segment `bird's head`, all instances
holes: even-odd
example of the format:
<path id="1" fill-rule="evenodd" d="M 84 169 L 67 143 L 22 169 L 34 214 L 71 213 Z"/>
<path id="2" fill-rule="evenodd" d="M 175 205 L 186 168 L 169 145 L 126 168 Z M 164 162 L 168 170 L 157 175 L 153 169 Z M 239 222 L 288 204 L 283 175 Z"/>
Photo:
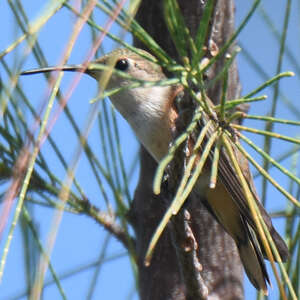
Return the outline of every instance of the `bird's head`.
<path id="1" fill-rule="evenodd" d="M 165 86 L 147 85 L 147 82 L 154 82 L 162 80 L 166 78 L 160 66 L 155 63 L 155 58 L 147 52 L 138 49 L 136 53 L 127 49 L 117 49 L 87 64 L 75 65 L 68 65 L 57 67 L 50 67 L 35 69 L 23 72 L 22 75 L 26 75 L 54 71 L 62 71 L 83 72 L 96 79 L 101 89 L 119 89 L 119 92 L 110 96 L 110 99 L 117 109 L 132 127 L 140 141 L 158 162 L 166 152 L 171 138 L 169 119 L 170 102 L 174 97 L 174 86 Z M 131 87 L 134 82 L 138 82 L 137 86 Z"/>

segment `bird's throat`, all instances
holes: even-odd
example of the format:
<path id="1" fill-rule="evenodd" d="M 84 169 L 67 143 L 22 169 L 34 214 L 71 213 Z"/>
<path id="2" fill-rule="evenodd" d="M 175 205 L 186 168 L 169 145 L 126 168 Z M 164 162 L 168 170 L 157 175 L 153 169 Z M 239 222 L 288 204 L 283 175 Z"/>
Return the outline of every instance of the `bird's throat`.
<path id="1" fill-rule="evenodd" d="M 126 91 L 121 94 L 114 96 L 111 100 L 118 110 L 128 122 L 134 131 L 139 140 L 156 161 L 158 162 L 167 154 L 170 142 L 172 141 L 172 129 L 177 115 L 173 107 L 173 103 L 176 90 L 174 86 L 169 86 L 165 87 L 161 87 L 139 88 Z"/>

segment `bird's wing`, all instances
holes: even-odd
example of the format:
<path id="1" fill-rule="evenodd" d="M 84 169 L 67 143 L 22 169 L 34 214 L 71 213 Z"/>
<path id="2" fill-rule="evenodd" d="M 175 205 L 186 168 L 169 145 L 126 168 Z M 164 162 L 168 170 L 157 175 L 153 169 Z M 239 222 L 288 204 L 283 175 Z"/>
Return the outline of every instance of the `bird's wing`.
<path id="1" fill-rule="evenodd" d="M 259 237 L 257 226 L 254 221 L 244 192 L 242 186 L 229 157 L 225 150 L 221 148 L 218 169 L 218 178 L 232 198 L 238 208 L 243 219 L 249 224 L 256 234 L 264 256 L 267 257 Z M 269 216 L 260 202 L 254 184 L 248 161 L 233 143 L 231 142 L 232 147 L 243 174 L 246 180 L 254 198 L 260 210 L 262 216 L 276 245 L 282 260 L 286 261 L 288 257 L 288 250 L 285 243 L 275 229 Z M 204 113 L 201 121 L 203 127 L 208 117 L 207 117 Z M 207 139 L 214 132 L 214 128 L 212 128 L 207 134 Z M 213 151 L 211 151 L 210 157 L 210 161 L 212 161 Z"/>

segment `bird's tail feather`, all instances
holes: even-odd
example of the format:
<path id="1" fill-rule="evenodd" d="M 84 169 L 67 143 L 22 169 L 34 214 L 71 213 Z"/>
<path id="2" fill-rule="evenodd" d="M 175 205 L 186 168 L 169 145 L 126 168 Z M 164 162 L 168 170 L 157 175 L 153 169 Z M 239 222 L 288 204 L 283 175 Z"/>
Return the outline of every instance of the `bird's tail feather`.
<path id="1" fill-rule="evenodd" d="M 267 225 L 269 231 L 275 244 L 282 261 L 286 262 L 289 256 L 289 251 L 286 244 L 282 238 L 273 226 L 271 219 L 260 202 L 258 202 L 259 209 L 262 216 L 266 225 Z M 262 252 L 265 259 L 268 259 L 262 242 L 257 232 L 257 234 L 259 243 L 261 247 Z M 275 257 L 273 252 L 274 260 L 277 261 Z"/>
<path id="2" fill-rule="evenodd" d="M 237 243 L 238 248 L 240 257 L 247 275 L 252 284 L 259 290 L 262 290 L 266 296 L 268 294 L 267 285 L 267 281 L 270 285 L 270 282 L 264 261 L 263 255 L 258 247 L 257 243 L 251 238 L 245 241 Z"/>

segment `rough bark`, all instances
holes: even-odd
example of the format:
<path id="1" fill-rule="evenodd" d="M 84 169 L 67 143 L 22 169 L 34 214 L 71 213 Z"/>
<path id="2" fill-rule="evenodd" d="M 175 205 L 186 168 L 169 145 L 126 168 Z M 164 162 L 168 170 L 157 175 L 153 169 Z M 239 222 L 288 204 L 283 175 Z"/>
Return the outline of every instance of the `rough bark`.
<path id="1" fill-rule="evenodd" d="M 141 167 L 139 183 L 137 187 L 130 215 L 136 235 L 137 245 L 137 253 L 139 260 L 139 290 L 141 299 L 161 300 L 202 299 L 243 299 L 243 283 L 242 269 L 237 250 L 235 244 L 232 239 L 220 226 L 201 203 L 200 199 L 190 199 L 179 215 L 175 217 L 160 239 L 149 267 L 144 267 L 144 257 L 151 238 L 164 213 L 176 187 L 174 183 L 180 174 L 172 174 L 173 183 L 166 184 L 160 196 L 153 195 L 152 188 L 153 178 L 157 165 L 147 152 L 141 147 Z M 144 0 L 141 4 L 136 19 L 171 56 L 180 61 L 168 33 L 163 17 L 162 9 L 163 1 L 151 0 Z M 233 0 L 216 0 L 214 13 L 211 22 L 211 30 L 207 42 L 213 41 L 220 49 L 234 32 L 234 11 Z M 177 0 L 192 35 L 194 35 L 199 24 L 206 1 L 196 0 Z M 229 72 L 228 87 L 228 97 L 234 99 L 239 95 L 240 89 L 236 67 L 234 64 Z M 221 91 L 221 85 L 217 84 L 209 92 L 209 97 L 216 103 L 220 97 Z M 221 58 L 209 73 L 209 78 L 213 78 L 225 61 Z M 140 41 L 134 40 L 135 46 L 144 48 Z"/>

